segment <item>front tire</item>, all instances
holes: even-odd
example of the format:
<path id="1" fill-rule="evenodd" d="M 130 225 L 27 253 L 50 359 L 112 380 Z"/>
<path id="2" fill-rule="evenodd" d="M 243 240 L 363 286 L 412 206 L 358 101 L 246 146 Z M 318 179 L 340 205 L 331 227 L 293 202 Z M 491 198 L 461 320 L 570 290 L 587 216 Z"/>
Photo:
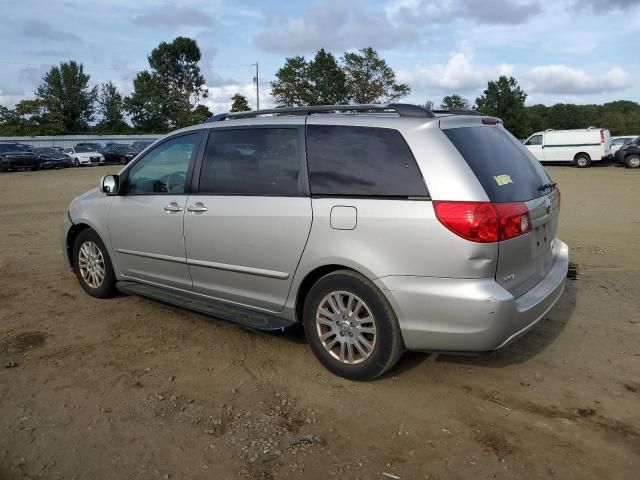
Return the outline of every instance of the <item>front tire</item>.
<path id="1" fill-rule="evenodd" d="M 75 157 L 74 162 L 75 167 L 80 167 L 80 163 L 78 158 L 76 158 Z"/>
<path id="2" fill-rule="evenodd" d="M 626 167 L 635 169 L 636 168 L 640 168 L 640 156 L 636 155 L 630 155 L 625 159 Z"/>
<path id="3" fill-rule="evenodd" d="M 404 350 L 402 337 L 395 313 L 387 300 L 377 287 L 363 276 L 350 270 L 339 270 L 323 277 L 314 284 L 306 297 L 303 313 L 303 322 L 306 336 L 311 349 L 322 365 L 336 375 L 352 380 L 372 380 L 386 372 L 398 361 Z"/>
<path id="4" fill-rule="evenodd" d="M 591 159 L 589 155 L 585 154 L 578 154 L 574 159 L 574 163 L 577 168 L 586 168 L 590 167 L 591 163 Z"/>
<path id="5" fill-rule="evenodd" d="M 97 298 L 107 298 L 111 296 L 115 293 L 115 276 L 108 252 L 98 234 L 93 229 L 87 229 L 80 232 L 75 241 L 73 249 L 74 269 L 79 282 L 83 289 L 90 295 Z"/>

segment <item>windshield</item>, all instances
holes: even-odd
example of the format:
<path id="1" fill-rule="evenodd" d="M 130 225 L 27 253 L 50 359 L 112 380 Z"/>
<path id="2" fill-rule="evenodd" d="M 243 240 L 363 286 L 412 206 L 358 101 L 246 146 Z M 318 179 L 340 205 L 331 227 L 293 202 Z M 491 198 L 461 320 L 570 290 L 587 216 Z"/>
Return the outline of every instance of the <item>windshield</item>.
<path id="1" fill-rule="evenodd" d="M 476 126 L 446 129 L 442 130 L 465 160 L 480 182 L 491 202 L 504 202 L 527 201 L 545 195 L 544 191 L 539 187 L 552 182 L 543 167 L 528 150 L 502 127 Z"/>
<path id="2" fill-rule="evenodd" d="M 33 150 L 35 153 L 46 154 L 56 154 L 60 153 L 59 151 L 52 148 L 37 148 Z"/>
<path id="3" fill-rule="evenodd" d="M 76 147 L 75 150 L 76 153 L 84 153 L 93 152 L 93 150 L 87 147 Z"/>

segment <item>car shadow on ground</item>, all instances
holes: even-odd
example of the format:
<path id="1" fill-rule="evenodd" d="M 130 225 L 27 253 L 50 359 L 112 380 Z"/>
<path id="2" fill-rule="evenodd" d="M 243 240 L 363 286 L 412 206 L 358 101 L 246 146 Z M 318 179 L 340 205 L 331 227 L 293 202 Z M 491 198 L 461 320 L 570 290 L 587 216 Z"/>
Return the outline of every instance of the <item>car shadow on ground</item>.
<path id="1" fill-rule="evenodd" d="M 511 365 L 523 363 L 534 357 L 553 344 L 572 318 L 575 308 L 579 280 L 568 280 L 563 294 L 551 311 L 531 330 L 508 346 L 496 351 L 477 354 L 456 354 L 407 352 L 389 375 L 399 375 L 416 367 L 426 361 L 433 361 L 477 367 L 500 368 L 507 367 Z"/>

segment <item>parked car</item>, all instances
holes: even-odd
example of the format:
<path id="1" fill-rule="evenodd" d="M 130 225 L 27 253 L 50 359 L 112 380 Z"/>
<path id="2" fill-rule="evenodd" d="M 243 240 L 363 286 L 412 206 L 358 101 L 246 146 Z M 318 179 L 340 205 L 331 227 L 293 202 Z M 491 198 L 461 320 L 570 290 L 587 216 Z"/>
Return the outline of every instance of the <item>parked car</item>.
<path id="1" fill-rule="evenodd" d="M 100 153 L 87 147 L 71 147 L 63 149 L 63 151 L 73 162 L 76 167 L 87 165 L 99 165 L 105 163 L 105 157 Z"/>
<path id="2" fill-rule="evenodd" d="M 133 142 L 131 146 L 132 150 L 133 150 L 139 153 L 152 144 L 156 139 L 151 139 L 153 140 L 143 141 L 137 141 Z"/>
<path id="3" fill-rule="evenodd" d="M 27 168 L 33 170 L 38 170 L 40 167 L 40 161 L 36 155 L 35 155 L 22 145 L 15 143 L 0 143 L 0 171 L 6 172 L 7 171 Z"/>
<path id="4" fill-rule="evenodd" d="M 547 130 L 543 132 L 536 132 L 525 141 L 524 146 L 541 162 L 572 162 L 577 168 L 588 168 L 591 163 L 611 158 L 611 139 L 609 130 L 590 127 L 586 129 L 562 130 Z"/>
<path id="5" fill-rule="evenodd" d="M 627 144 L 638 138 L 638 135 L 634 136 L 621 136 L 611 137 L 611 152 L 613 156 L 622 146 Z"/>
<path id="6" fill-rule="evenodd" d="M 365 105 L 304 107 L 218 115 L 206 123 L 170 133 L 116 175 L 103 176 L 98 187 L 73 200 L 62 224 L 61 239 L 64 255 L 86 293 L 102 299 L 120 291 L 170 303 L 261 330 L 278 332 L 302 323 L 312 352 L 326 368 L 340 376 L 360 380 L 375 378 L 391 368 L 405 350 L 475 352 L 500 349 L 533 328 L 561 296 L 568 268 L 568 246 L 556 237 L 561 192 L 538 161 L 495 118 L 474 114 L 437 114 L 416 105 L 392 104 L 374 107 Z M 367 112 L 365 116 L 333 111 Z"/>
<path id="7" fill-rule="evenodd" d="M 138 152 L 132 149 L 129 145 L 123 144 L 112 144 L 102 150 L 102 154 L 103 154 L 107 163 L 127 164 L 136 156 Z"/>
<path id="8" fill-rule="evenodd" d="M 634 140 L 622 146 L 615 154 L 615 158 L 616 162 L 624 164 L 629 168 L 640 168 L 640 137 L 636 137 Z"/>
<path id="9" fill-rule="evenodd" d="M 81 143 L 77 143 L 76 148 L 87 148 L 93 151 L 101 152 L 105 147 L 106 146 L 101 143 L 95 142 L 85 142 Z"/>
<path id="10" fill-rule="evenodd" d="M 40 168 L 46 169 L 49 168 L 66 168 L 74 165 L 73 164 L 72 160 L 65 154 L 53 148 L 47 147 L 41 148 L 34 148 L 33 153 L 37 156 L 40 161 Z"/>

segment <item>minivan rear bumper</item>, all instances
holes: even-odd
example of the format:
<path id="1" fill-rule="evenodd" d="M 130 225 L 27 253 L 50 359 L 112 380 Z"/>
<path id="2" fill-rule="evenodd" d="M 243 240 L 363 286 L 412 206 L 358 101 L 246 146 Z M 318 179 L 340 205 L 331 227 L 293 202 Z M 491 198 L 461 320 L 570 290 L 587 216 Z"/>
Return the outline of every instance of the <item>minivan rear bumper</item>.
<path id="1" fill-rule="evenodd" d="M 397 315 L 405 345 L 410 350 L 476 352 L 496 350 L 505 346 L 531 329 L 555 304 L 563 292 L 568 268 L 568 246 L 556 237 L 554 248 L 554 264 L 542 280 L 527 292 L 516 298 L 492 278 L 464 279 L 406 276 L 388 276 L 377 279 L 375 283 L 385 294 Z"/>

